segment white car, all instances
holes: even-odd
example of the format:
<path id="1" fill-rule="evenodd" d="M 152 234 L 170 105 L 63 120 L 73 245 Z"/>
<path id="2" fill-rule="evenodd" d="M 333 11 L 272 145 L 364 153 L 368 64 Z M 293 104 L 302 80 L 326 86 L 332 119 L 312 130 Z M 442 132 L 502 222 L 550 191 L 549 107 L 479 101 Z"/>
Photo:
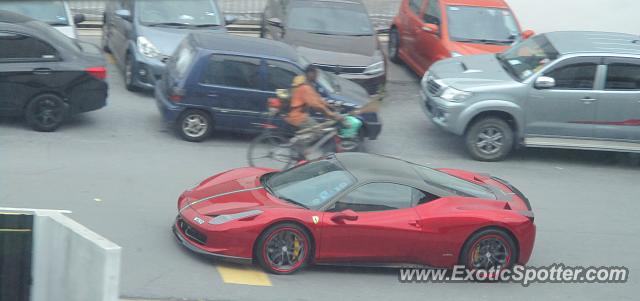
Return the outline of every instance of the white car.
<path id="1" fill-rule="evenodd" d="M 76 24 L 85 21 L 85 16 L 81 14 L 72 15 L 67 1 L 55 0 L 44 1 L 38 0 L 2 0 L 0 3 L 0 10 L 5 10 L 24 15 L 47 23 L 57 29 L 70 38 L 76 38 Z"/>

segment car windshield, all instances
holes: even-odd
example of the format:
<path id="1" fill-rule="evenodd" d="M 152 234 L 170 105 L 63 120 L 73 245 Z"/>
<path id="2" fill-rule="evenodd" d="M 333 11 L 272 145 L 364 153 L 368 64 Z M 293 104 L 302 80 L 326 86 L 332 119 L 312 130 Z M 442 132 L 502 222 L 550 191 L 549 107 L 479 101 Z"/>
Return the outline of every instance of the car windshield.
<path id="1" fill-rule="evenodd" d="M 496 199 L 496 196 L 487 188 L 437 170 L 418 165 L 414 165 L 414 168 L 423 179 L 430 184 L 438 187 L 442 189 L 450 191 L 456 195 L 466 197 L 472 197 L 486 199 Z"/>
<path id="2" fill-rule="evenodd" d="M 559 57 L 559 53 L 548 39 L 543 35 L 539 35 L 518 44 L 517 44 L 502 54 L 497 55 L 497 56 L 505 70 L 521 81 L 526 80 L 539 71 L 545 66 L 554 61 Z"/>
<path id="3" fill-rule="evenodd" d="M 268 178 L 263 180 L 263 185 L 275 196 L 279 198 L 302 206 L 308 208 L 318 208 L 330 201 L 337 195 L 354 184 L 356 182 L 353 176 L 347 171 L 341 167 L 335 159 L 329 159 L 311 162 L 286 171 L 272 174 L 268 174 Z"/>
<path id="4" fill-rule="evenodd" d="M 371 36 L 375 33 L 365 8 L 360 4 L 352 3 L 343 3 L 319 1 L 304 1 L 294 5 L 291 9 L 286 26 L 291 29 L 306 31 L 317 34 L 336 35 Z"/>
<path id="5" fill-rule="evenodd" d="M 217 7 L 214 0 L 183 0 L 179 1 L 163 0 L 142 0 L 136 2 L 139 13 L 139 19 L 142 24 L 149 26 L 222 26 L 223 24 Z"/>
<path id="6" fill-rule="evenodd" d="M 55 26 L 68 26 L 70 24 L 64 3 L 60 1 L 24 0 L 16 1 L 2 0 L 0 3 L 0 10 L 6 10 L 27 16 Z"/>
<path id="7" fill-rule="evenodd" d="M 507 45 L 511 44 L 518 39 L 520 33 L 519 28 L 511 12 L 506 9 L 466 6 L 447 6 L 447 13 L 450 39 L 459 42 L 463 42 L 489 44 L 498 44 Z"/>

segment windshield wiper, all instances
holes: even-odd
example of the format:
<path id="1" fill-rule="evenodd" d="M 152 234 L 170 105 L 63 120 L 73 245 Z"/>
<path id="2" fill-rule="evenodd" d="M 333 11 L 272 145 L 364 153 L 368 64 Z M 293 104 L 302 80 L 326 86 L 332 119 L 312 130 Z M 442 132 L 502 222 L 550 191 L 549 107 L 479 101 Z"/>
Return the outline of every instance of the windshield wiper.
<path id="1" fill-rule="evenodd" d="M 193 25 L 191 25 L 186 23 L 172 22 L 163 22 L 159 23 L 153 23 L 146 25 L 150 27 L 165 26 L 173 26 L 188 27 Z"/>
<path id="2" fill-rule="evenodd" d="M 507 40 L 503 40 L 483 39 L 458 39 L 460 40 L 456 40 L 456 42 L 469 43 L 477 43 L 488 44 L 501 45 L 510 44 L 514 42 L 514 41 Z"/>
<path id="3" fill-rule="evenodd" d="M 323 35 L 335 35 L 335 34 L 327 32 L 321 32 L 311 31 L 308 33 L 312 34 Z"/>
<path id="4" fill-rule="evenodd" d="M 192 26 L 198 28 L 213 27 L 219 27 L 224 26 L 220 24 L 216 24 L 210 23 L 212 24 L 202 24 L 194 25 Z"/>
<path id="5" fill-rule="evenodd" d="M 47 23 L 48 25 L 53 26 L 66 26 L 70 25 L 68 23 L 58 22 L 51 22 Z"/>

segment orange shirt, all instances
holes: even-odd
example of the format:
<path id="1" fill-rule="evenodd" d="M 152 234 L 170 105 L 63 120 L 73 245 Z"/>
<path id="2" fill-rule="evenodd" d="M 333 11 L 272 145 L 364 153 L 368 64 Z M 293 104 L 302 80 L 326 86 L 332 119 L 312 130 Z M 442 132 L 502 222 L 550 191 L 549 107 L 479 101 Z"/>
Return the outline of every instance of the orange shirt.
<path id="1" fill-rule="evenodd" d="M 285 121 L 294 126 L 298 126 L 305 122 L 309 118 L 309 114 L 306 111 L 308 107 L 315 108 L 321 110 L 326 110 L 327 106 L 321 97 L 311 85 L 305 83 L 293 89 L 291 101 L 291 109 L 286 118 Z"/>

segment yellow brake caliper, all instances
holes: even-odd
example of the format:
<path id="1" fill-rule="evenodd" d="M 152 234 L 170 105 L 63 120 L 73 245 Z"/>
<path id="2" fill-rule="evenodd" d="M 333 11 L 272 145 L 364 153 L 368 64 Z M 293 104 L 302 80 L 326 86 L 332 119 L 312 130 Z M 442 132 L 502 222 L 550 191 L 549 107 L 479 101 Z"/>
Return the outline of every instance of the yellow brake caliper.
<path id="1" fill-rule="evenodd" d="M 293 255 L 297 258 L 299 256 L 301 249 L 301 245 L 298 239 L 299 238 L 294 238 L 294 246 Z"/>

